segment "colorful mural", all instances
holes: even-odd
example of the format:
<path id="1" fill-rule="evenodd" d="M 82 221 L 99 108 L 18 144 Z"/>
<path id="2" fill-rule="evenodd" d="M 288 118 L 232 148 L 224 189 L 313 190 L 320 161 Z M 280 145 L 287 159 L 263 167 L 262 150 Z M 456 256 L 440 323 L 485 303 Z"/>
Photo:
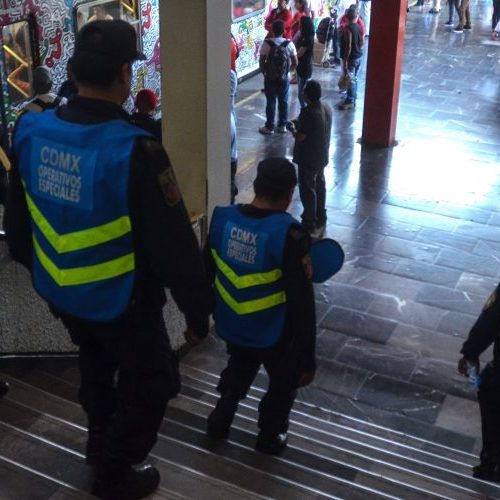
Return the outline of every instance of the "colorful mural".
<path id="1" fill-rule="evenodd" d="M 39 54 L 33 54 L 34 62 L 39 58 L 41 64 L 45 65 L 51 70 L 55 91 L 59 88 L 66 78 L 66 64 L 73 51 L 75 34 L 74 17 L 78 8 L 89 2 L 84 0 L 0 0 L 0 26 L 4 27 L 30 18 L 34 20 L 34 49 Z M 134 93 L 144 87 L 151 88 L 160 96 L 159 46 L 159 23 L 158 0 L 140 0 L 138 7 L 143 51 L 147 57 L 147 61 L 137 63 L 134 68 L 136 77 L 132 88 Z M 5 60 L 5 50 L 2 50 L 2 68 L 1 77 L 7 126 L 11 129 L 23 103 L 13 104 L 11 99 L 7 76 Z M 3 48 L 4 40 L 0 39 Z"/>

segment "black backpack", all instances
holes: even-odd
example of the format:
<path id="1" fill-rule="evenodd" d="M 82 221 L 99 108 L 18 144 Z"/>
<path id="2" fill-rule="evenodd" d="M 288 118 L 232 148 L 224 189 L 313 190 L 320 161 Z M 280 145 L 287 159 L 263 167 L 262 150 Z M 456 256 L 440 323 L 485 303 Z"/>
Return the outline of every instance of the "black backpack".
<path id="1" fill-rule="evenodd" d="M 290 67 L 290 60 L 287 48 L 289 43 L 288 39 L 279 45 L 270 39 L 265 41 L 271 46 L 266 63 L 266 79 L 273 82 L 283 82 L 287 79 Z"/>

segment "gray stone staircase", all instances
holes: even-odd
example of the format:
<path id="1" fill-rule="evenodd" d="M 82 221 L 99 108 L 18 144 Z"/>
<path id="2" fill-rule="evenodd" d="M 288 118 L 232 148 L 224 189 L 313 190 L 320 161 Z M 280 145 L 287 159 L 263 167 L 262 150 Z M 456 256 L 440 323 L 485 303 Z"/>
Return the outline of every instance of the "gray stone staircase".
<path id="1" fill-rule="evenodd" d="M 182 365 L 183 391 L 168 407 L 158 441 L 149 458 L 162 472 L 162 484 L 154 498 L 193 498 L 214 499 L 237 498 L 335 498 L 354 499 L 377 498 L 403 498 L 407 499 L 438 498 L 453 499 L 500 498 L 500 487 L 471 478 L 471 467 L 478 459 L 471 453 L 446 445 L 442 439 L 430 440 L 308 403 L 303 397 L 297 402 L 291 416 L 289 447 L 281 457 L 271 457 L 253 451 L 256 429 L 257 406 L 263 391 L 264 378 L 259 376 L 247 399 L 241 403 L 229 440 L 215 443 L 205 435 L 205 421 L 217 398 L 216 387 L 218 371 L 224 364 L 223 359 L 213 358 L 213 369 L 209 370 L 192 361 L 197 358 L 188 355 Z M 86 438 L 85 417 L 77 402 L 76 396 L 79 377 L 76 358 L 2 360 L 0 376 L 9 380 L 11 391 L 0 403 L 0 499 L 71 499 L 90 498 L 91 471 L 84 463 L 84 450 Z"/>

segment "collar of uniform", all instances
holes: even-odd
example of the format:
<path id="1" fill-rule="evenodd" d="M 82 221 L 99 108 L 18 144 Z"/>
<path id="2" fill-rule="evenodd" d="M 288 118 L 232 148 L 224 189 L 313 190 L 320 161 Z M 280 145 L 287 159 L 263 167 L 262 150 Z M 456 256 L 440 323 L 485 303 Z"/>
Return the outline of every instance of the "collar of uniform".
<path id="1" fill-rule="evenodd" d="M 87 98 L 76 95 L 68 102 L 66 107 L 60 108 L 59 115 L 61 119 L 73 122 L 84 123 L 97 123 L 117 119 L 129 120 L 129 114 L 120 106 L 109 101 L 104 100 Z"/>

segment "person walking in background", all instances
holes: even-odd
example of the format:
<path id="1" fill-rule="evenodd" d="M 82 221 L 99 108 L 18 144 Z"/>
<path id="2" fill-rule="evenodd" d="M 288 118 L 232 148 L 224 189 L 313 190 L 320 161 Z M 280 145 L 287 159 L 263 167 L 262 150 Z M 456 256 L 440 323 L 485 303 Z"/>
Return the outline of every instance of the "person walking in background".
<path id="1" fill-rule="evenodd" d="M 471 30 L 470 2 L 470 0 L 460 0 L 460 4 L 458 14 L 459 12 L 459 24 L 455 27 L 454 32 L 457 33 L 463 33 L 464 30 Z"/>
<path id="2" fill-rule="evenodd" d="M 460 15 L 459 11 L 460 5 L 460 0 L 447 0 L 448 4 L 449 14 L 448 20 L 445 24 L 448 26 L 453 26 L 453 22 L 454 12 L 456 11 L 459 17 Z"/>
<path id="3" fill-rule="evenodd" d="M 46 110 L 55 108 L 66 103 L 66 99 L 62 98 L 51 92 L 53 84 L 53 82 L 48 68 L 44 66 L 39 66 L 33 70 L 33 87 L 34 97 L 24 106 L 23 110 L 33 112 L 42 112 Z"/>
<path id="4" fill-rule="evenodd" d="M 310 234 L 314 238 L 320 238 L 324 232 L 327 220 L 326 203 L 326 189 L 324 171 L 329 162 L 329 154 L 332 123 L 332 112 L 330 107 L 321 101 L 322 89 L 318 81 L 310 80 L 305 84 L 304 96 L 307 106 L 302 109 L 298 119 L 292 122 L 289 127 L 295 139 L 293 160 L 298 166 L 299 190 L 302 203 L 304 208 L 302 215 L 302 225 Z"/>
<path id="5" fill-rule="evenodd" d="M 493 0 L 492 26 L 492 39 L 497 40 L 500 35 L 500 0 Z"/>
<path id="6" fill-rule="evenodd" d="M 301 18 L 305 16 L 309 16 L 308 9 L 308 0 L 296 0 L 294 5 L 296 11 L 293 17 L 291 24 L 291 38 L 296 44 L 297 37 L 299 32 L 301 28 Z"/>
<path id="7" fill-rule="evenodd" d="M 156 93 L 149 89 L 142 89 L 137 93 L 135 100 L 135 112 L 131 115 L 130 122 L 134 125 L 139 127 L 151 133 L 160 143 L 162 139 L 162 127 L 161 120 L 153 118 L 156 110 L 158 99 Z"/>
<path id="8" fill-rule="evenodd" d="M 344 74 L 350 73 L 352 82 L 347 89 L 346 99 L 338 105 L 338 109 L 342 110 L 346 110 L 355 108 L 357 96 L 357 85 L 358 75 L 361 63 L 361 58 L 363 54 L 363 46 L 364 42 L 362 30 L 357 22 L 358 15 L 356 9 L 349 8 L 346 14 L 349 24 L 343 28 L 341 36 L 341 56 Z"/>
<path id="9" fill-rule="evenodd" d="M 238 156 L 237 143 L 237 120 L 235 106 L 235 99 L 237 91 L 238 81 L 236 70 L 236 61 L 239 56 L 239 49 L 235 39 L 231 32 L 231 57 L 230 80 L 230 109 L 231 151 L 231 162 L 230 166 L 231 186 L 231 203 L 234 203 L 238 190 L 235 182 L 235 178 L 237 171 Z"/>
<path id="10" fill-rule="evenodd" d="M 159 485 L 160 473 L 152 466 L 135 467 L 144 461 L 155 443 L 168 401 L 180 391 L 180 380 L 177 357 L 172 351 L 162 311 L 166 302 L 165 287 L 170 289 L 176 303 L 186 318 L 185 340 L 193 346 L 208 334 L 212 295 L 205 273 L 200 249 L 166 152 L 155 138 L 129 123 L 129 116 L 121 107 L 130 95 L 133 62 L 146 57 L 137 50 L 137 32 L 128 22 L 118 20 L 89 22 L 77 34 L 72 68 L 80 91 L 67 105 L 44 113 L 25 113 L 17 122 L 13 140 L 13 158 L 5 216 L 5 225 L 11 257 L 31 271 L 35 289 L 67 328 L 73 342 L 79 346 L 80 384 L 79 399 L 88 417 L 86 462 L 96 467 L 92 494 L 100 498 L 133 500 L 149 496 Z"/>
<path id="11" fill-rule="evenodd" d="M 297 178 L 294 165 L 285 158 L 268 158 L 259 163 L 254 184 L 255 197 L 251 204 L 216 208 L 213 214 L 205 256 L 207 269 L 216 293 L 215 328 L 217 335 L 226 342 L 229 359 L 226 368 L 222 371 L 217 388 L 220 398 L 208 418 L 207 434 L 214 439 L 227 439 L 240 400 L 244 399 L 262 364 L 269 375 L 269 387 L 259 406 L 258 435 L 255 448 L 263 453 L 280 454 L 286 447 L 290 412 L 297 394 L 297 389 L 312 383 L 315 373 L 316 318 L 311 264 L 309 254 L 310 238 L 299 222 L 286 212 L 292 200 Z"/>
<path id="12" fill-rule="evenodd" d="M 65 98 L 68 100 L 72 97 L 78 93 L 78 90 L 75 83 L 73 74 L 71 66 L 72 64 L 72 56 L 68 60 L 66 68 L 67 78 L 63 83 L 60 88 L 57 95 L 61 98 Z"/>
<path id="13" fill-rule="evenodd" d="M 277 133 L 286 133 L 286 124 L 288 120 L 288 99 L 290 83 L 289 76 L 289 72 L 297 67 L 297 52 L 293 42 L 284 38 L 284 26 L 283 21 L 278 20 L 273 23 L 273 38 L 266 39 L 261 48 L 259 63 L 260 68 L 264 76 L 264 89 L 266 97 L 266 124 L 258 130 L 262 134 L 269 135 L 274 133 L 274 127 L 276 115 L 276 102 L 278 102 L 278 122 Z"/>
<path id="14" fill-rule="evenodd" d="M 361 18 L 364 22 L 365 26 L 365 36 L 369 36 L 370 32 L 370 28 L 371 6 L 371 0 L 359 0 L 359 13 Z M 441 0 L 435 0 L 436 2 Z"/>
<path id="15" fill-rule="evenodd" d="M 292 36 L 291 32 L 291 28 L 293 16 L 291 11 L 289 7 L 289 0 L 278 0 L 277 7 L 271 10 L 270 14 L 265 20 L 265 28 L 267 32 L 266 39 L 274 37 L 273 25 L 275 21 L 279 20 L 283 22 L 283 35 L 285 39 L 291 40 Z"/>
<path id="16" fill-rule="evenodd" d="M 307 81 L 311 78 L 313 71 L 314 36 L 314 26 L 313 21 L 310 17 L 304 16 L 301 19 L 300 37 L 297 46 L 297 54 L 298 62 L 296 70 L 298 81 L 298 96 L 301 108 L 305 107 L 305 101 L 303 95 L 304 88 Z"/>

